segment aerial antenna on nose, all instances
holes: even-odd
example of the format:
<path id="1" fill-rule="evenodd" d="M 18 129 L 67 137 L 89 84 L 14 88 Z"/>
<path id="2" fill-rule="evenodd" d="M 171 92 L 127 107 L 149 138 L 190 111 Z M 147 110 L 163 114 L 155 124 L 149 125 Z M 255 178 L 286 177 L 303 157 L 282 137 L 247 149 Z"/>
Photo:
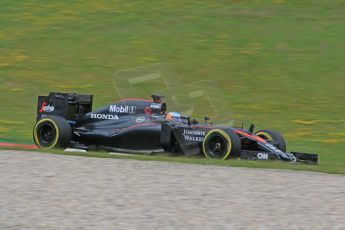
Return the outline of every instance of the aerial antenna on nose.
<path id="1" fill-rule="evenodd" d="M 164 96 L 156 95 L 151 95 L 152 98 L 155 103 L 161 103 L 163 99 L 164 98 L 166 98 Z"/>

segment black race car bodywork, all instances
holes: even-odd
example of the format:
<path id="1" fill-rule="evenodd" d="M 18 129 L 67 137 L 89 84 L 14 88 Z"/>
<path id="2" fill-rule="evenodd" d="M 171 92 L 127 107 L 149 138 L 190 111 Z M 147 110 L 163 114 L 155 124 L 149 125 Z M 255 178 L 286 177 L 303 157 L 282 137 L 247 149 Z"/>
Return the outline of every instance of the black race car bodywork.
<path id="1" fill-rule="evenodd" d="M 286 152 L 286 145 L 284 139 L 278 132 L 271 130 L 262 130 L 254 132 L 253 124 L 249 129 L 211 125 L 207 123 L 207 118 L 203 125 L 187 117 L 182 117 L 184 122 L 167 121 L 164 116 L 167 109 L 166 103 L 162 101 L 162 97 L 153 95 L 152 100 L 138 99 L 124 99 L 92 112 L 93 95 L 81 95 L 73 93 L 51 93 L 47 96 L 38 96 L 37 121 L 33 131 L 34 140 L 37 146 L 41 148 L 70 147 L 88 149 L 104 149 L 125 152 L 167 152 L 180 153 L 188 156 L 203 155 L 209 158 L 218 159 L 240 158 L 250 160 L 281 160 L 291 162 L 317 163 L 319 155 L 293 152 Z"/>

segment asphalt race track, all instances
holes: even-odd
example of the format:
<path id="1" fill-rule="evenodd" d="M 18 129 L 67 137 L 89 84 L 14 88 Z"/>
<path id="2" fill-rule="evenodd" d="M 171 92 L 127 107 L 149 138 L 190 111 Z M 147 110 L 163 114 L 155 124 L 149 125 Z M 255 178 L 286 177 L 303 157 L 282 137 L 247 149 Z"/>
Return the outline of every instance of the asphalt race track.
<path id="1" fill-rule="evenodd" d="M 306 172 L 278 170 L 267 170 L 221 167 L 128 160 L 106 159 L 3 150 L 0 154 L 0 229 L 345 229 L 345 176 Z"/>

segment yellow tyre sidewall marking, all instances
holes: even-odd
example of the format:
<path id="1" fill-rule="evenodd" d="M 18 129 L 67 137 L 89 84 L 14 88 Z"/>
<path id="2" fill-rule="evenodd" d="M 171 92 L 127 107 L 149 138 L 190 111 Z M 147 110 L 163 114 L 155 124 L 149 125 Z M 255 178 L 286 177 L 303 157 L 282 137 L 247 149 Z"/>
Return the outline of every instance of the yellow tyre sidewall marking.
<path id="1" fill-rule="evenodd" d="M 37 146 L 42 149 L 50 149 L 56 146 L 57 143 L 59 139 L 59 131 L 58 127 L 54 121 L 48 118 L 44 118 L 37 122 L 34 128 L 34 138 Z M 37 133 L 37 126 L 43 123 L 43 122 L 47 122 L 51 123 L 54 127 L 56 131 L 56 136 L 54 142 L 49 147 L 43 146 L 40 144 L 39 139 Z"/>
<path id="2" fill-rule="evenodd" d="M 272 136 L 269 134 L 265 132 L 259 132 L 255 134 L 260 137 L 262 137 L 260 136 L 264 137 L 265 140 L 269 141 L 273 141 L 274 140 Z"/>
<path id="3" fill-rule="evenodd" d="M 230 137 L 225 131 L 218 129 L 214 129 L 207 133 L 207 134 L 204 139 L 204 141 L 202 145 L 204 154 L 206 157 L 210 159 L 215 159 L 210 156 L 209 155 L 206 151 L 205 141 L 210 135 L 214 133 L 218 133 L 222 135 L 228 142 L 228 146 L 227 151 L 225 155 L 222 159 L 223 160 L 227 159 L 229 156 L 231 152 L 232 147 L 232 143 Z"/>

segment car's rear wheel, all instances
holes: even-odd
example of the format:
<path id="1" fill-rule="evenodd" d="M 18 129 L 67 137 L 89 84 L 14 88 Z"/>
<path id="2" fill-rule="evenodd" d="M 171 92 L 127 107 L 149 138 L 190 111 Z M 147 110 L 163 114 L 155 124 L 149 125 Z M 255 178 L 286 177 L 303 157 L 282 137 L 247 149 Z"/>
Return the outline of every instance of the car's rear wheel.
<path id="1" fill-rule="evenodd" d="M 68 147 L 71 141 L 72 137 L 72 129 L 70 125 L 64 118 L 57 116 L 48 116 L 39 120 L 36 124 L 33 130 L 33 137 L 36 144 L 39 148 L 46 149 L 56 148 L 60 147 L 61 148 Z"/>
<path id="2" fill-rule="evenodd" d="M 255 133 L 255 134 L 265 140 L 279 149 L 284 152 L 286 152 L 286 143 L 282 135 L 278 132 L 274 130 L 260 130 Z"/>
<path id="3" fill-rule="evenodd" d="M 203 142 L 202 147 L 204 155 L 208 158 L 213 159 L 220 159 L 225 160 L 229 158 L 234 158 L 239 157 L 241 149 L 241 143 L 240 139 L 237 134 L 236 134 L 230 129 L 223 130 L 219 129 L 214 129 L 207 133 Z"/>

